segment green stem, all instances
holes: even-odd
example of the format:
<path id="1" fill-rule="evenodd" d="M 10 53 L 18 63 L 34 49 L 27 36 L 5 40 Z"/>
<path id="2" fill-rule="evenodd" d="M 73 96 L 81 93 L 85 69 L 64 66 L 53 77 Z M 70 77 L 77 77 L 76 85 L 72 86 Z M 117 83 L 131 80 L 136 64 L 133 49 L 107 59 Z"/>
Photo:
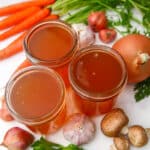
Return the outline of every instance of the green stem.
<path id="1" fill-rule="evenodd" d="M 134 7 L 140 10 L 143 9 L 141 10 L 149 11 L 149 8 L 147 8 L 137 3 L 132 0 L 128 0 Z"/>
<path id="2" fill-rule="evenodd" d="M 95 1 L 99 4 L 100 4 L 106 8 L 110 10 L 112 10 L 118 13 L 120 12 L 115 9 L 105 4 L 100 1 Z"/>

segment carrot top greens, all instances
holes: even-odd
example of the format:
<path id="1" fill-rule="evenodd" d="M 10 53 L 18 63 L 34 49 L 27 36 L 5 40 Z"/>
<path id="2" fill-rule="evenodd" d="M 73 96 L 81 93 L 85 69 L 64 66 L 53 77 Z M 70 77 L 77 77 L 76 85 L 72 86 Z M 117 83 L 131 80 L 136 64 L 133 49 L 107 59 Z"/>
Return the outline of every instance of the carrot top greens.
<path id="1" fill-rule="evenodd" d="M 112 27 L 122 34 L 136 33 L 140 33 L 140 30 L 133 26 L 133 22 L 143 27 L 144 27 L 143 35 L 144 34 L 150 37 L 150 8 L 150 1 L 146 0 L 57 0 L 53 6 L 52 7 L 53 11 L 55 11 L 61 16 L 65 16 L 64 20 L 70 23 L 87 23 L 87 18 L 90 12 L 102 10 L 106 12 L 107 14 L 108 19 L 109 23 L 109 27 Z M 141 18 L 135 16 L 133 12 L 133 11 L 138 11 L 136 12 L 141 14 Z M 124 30 L 119 29 L 120 26 L 122 26 Z"/>

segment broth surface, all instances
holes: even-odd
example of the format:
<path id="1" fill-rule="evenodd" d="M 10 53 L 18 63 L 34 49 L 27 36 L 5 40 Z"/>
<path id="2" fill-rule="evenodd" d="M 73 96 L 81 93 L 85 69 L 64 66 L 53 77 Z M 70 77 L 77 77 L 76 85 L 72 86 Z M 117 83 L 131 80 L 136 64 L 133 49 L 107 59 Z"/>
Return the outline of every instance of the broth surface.
<path id="1" fill-rule="evenodd" d="M 62 58 L 64 56 L 71 50 L 72 50 L 73 46 L 73 38 L 70 32 L 66 30 L 61 27 L 45 25 L 45 26 L 40 27 L 35 31 L 32 34 L 29 38 L 28 43 L 28 48 L 31 55 L 42 60 L 50 60 Z"/>
<path id="2" fill-rule="evenodd" d="M 12 89 L 11 98 L 11 102 L 13 107 L 15 111 L 25 118 L 31 118 L 40 117 L 51 112 L 58 104 L 60 104 L 62 96 L 61 94 L 62 94 L 60 83 L 51 75 L 49 73 L 37 71 L 31 71 L 33 72 L 28 72 L 19 78 L 17 80 Z"/>
<path id="3" fill-rule="evenodd" d="M 117 59 L 112 55 L 104 52 L 96 51 L 95 52 L 91 52 L 81 56 L 76 62 L 74 65 L 74 70 L 73 72 L 76 84 L 80 87 L 88 92 L 95 93 L 106 92 L 113 89 L 114 88 L 119 84 L 122 78 L 122 70 L 121 65 Z"/>

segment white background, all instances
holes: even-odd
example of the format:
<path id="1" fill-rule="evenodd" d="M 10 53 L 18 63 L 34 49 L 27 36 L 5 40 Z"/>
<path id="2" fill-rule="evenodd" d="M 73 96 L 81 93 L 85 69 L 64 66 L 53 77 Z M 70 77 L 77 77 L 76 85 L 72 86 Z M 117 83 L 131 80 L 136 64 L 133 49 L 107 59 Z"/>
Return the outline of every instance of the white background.
<path id="1" fill-rule="evenodd" d="M 115 107 L 118 107 L 123 108 L 129 117 L 130 123 L 129 121 L 129 125 L 132 125 L 137 124 L 142 125 L 146 128 L 150 127 L 150 97 L 145 99 L 142 101 L 138 103 L 135 102 L 134 96 L 133 85 L 127 85 L 123 92 L 120 95 L 117 101 L 117 103 Z M 20 53 L 6 60 L 2 61 L 0 61 L 0 92 L 1 96 L 3 92 L 1 88 L 4 87 L 10 76 L 19 64 L 24 60 L 25 56 L 23 52 Z M 110 150 L 110 146 L 112 143 L 112 138 L 109 138 L 103 135 L 100 130 L 100 120 L 101 120 L 103 116 L 101 116 L 92 119 L 96 122 L 97 130 L 95 138 L 90 143 L 83 146 L 86 150 Z M 5 133 L 10 127 L 15 126 L 20 126 L 24 128 L 25 128 L 24 125 L 18 123 L 14 121 L 10 123 L 0 120 L 0 142 L 1 142 Z M 63 138 L 62 132 L 61 130 L 55 134 L 51 135 L 48 136 L 49 139 L 55 142 L 65 145 L 69 143 Z M 22 1 L 20 0 L 0 0 L 0 7 L 1 7 L 14 3 Z M 17 37 L 13 37 L 9 39 L 4 41 L 0 41 L 0 49 L 4 48 L 9 43 Z M 142 148 L 137 148 L 131 147 L 131 150 L 150 150 L 150 141 L 147 145 Z M 0 146 L 0 150 L 3 150 L 2 146 L 1 148 Z M 35 136 L 38 138 L 40 135 Z"/>

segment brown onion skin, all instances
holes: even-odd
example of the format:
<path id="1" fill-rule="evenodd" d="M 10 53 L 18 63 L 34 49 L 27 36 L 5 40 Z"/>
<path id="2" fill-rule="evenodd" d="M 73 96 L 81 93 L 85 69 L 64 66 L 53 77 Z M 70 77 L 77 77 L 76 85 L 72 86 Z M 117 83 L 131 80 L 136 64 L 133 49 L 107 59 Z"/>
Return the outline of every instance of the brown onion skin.
<path id="1" fill-rule="evenodd" d="M 147 37 L 143 35 L 137 34 L 131 34 L 124 37 L 123 37 L 117 41 L 116 41 L 112 47 L 112 48 L 120 53 L 120 54 L 124 59 L 126 63 L 128 74 L 128 82 L 131 83 L 136 83 L 144 80 L 150 76 L 150 60 L 143 64 L 138 64 L 136 60 L 140 53 L 146 53 L 150 55 L 150 38 Z"/>

